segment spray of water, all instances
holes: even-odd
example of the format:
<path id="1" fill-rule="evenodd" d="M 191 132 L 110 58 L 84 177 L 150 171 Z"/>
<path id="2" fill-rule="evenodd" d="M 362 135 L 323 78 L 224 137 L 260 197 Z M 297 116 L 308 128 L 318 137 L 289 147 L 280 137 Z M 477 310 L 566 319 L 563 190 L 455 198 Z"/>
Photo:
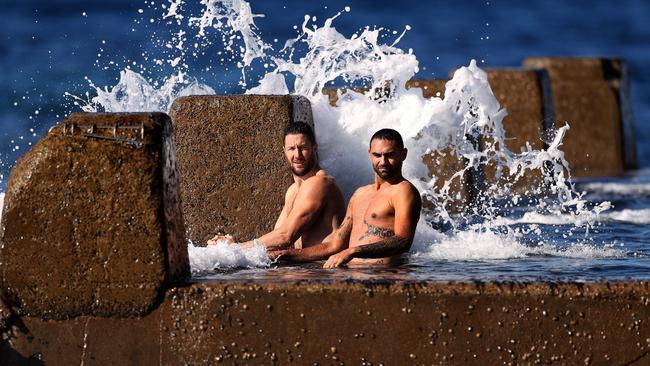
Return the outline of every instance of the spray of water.
<path id="1" fill-rule="evenodd" d="M 520 153 L 510 152 L 505 143 L 507 133 L 501 123 L 506 114 L 493 94 L 484 71 L 472 60 L 468 66 L 459 68 L 447 84 L 443 97 L 426 99 L 419 88 L 408 89 L 406 84 L 418 71 L 418 60 L 411 51 L 406 52 L 397 46 L 409 27 L 390 44 L 380 43 L 383 28 L 367 28 L 347 38 L 332 25 L 348 8 L 318 25 L 307 15 L 296 38 L 287 41 L 282 49 L 276 52 L 259 37 L 250 5 L 244 0 L 202 0 L 203 12 L 199 17 L 183 15 L 183 0 L 174 0 L 161 17 L 172 20 L 183 29 L 174 35 L 166 48 L 178 50 L 166 62 L 177 69 L 174 74 L 159 85 L 151 82 L 135 71 L 123 70 L 118 84 L 110 88 L 101 88 L 91 84 L 95 96 L 75 97 L 75 102 L 85 111 L 117 111 L 167 110 L 177 96 L 195 94 L 214 94 L 215 90 L 187 76 L 187 33 L 192 32 L 205 44 L 213 43 L 208 30 L 214 29 L 220 36 L 223 49 L 230 52 L 237 50 L 242 77 L 241 84 L 246 85 L 245 71 L 256 58 L 271 66 L 255 86 L 246 90 L 246 94 L 301 94 L 311 101 L 320 149 L 321 165 L 337 179 L 348 198 L 357 186 L 372 181 L 372 170 L 367 161 L 367 144 L 372 132 L 388 126 L 400 131 L 410 152 L 404 167 L 404 174 L 432 204 L 419 224 L 412 255 L 435 259 L 490 258 L 490 248 L 496 248 L 508 258 L 530 255 L 543 250 L 554 255 L 578 255 L 585 250 L 567 251 L 545 249 L 522 250 L 521 236 L 531 228 L 514 225 L 501 218 L 512 216 L 515 209 L 547 216 L 562 216 L 583 230 L 595 224 L 601 212 L 610 207 L 608 202 L 590 208 L 572 186 L 567 163 L 561 150 L 562 140 L 569 125 L 557 129 L 544 150 L 534 150 L 528 145 Z M 205 249 L 189 246 L 194 269 L 264 266 L 269 264 L 256 249 L 248 253 L 239 249 L 210 248 Z M 464 214 L 453 214 L 447 209 L 453 199 L 450 188 L 468 173 L 487 164 L 495 167 L 496 179 L 485 186 L 478 202 Z M 464 167 L 450 175 L 431 174 L 422 159 L 444 152 L 464 161 Z M 532 171 L 540 172 L 541 182 L 526 194 L 511 194 L 513 186 Z M 322 90 L 333 85 L 346 87 L 338 90 L 335 106 Z M 431 226 L 451 228 L 443 233 Z M 585 245 L 581 239 L 576 245 Z"/>

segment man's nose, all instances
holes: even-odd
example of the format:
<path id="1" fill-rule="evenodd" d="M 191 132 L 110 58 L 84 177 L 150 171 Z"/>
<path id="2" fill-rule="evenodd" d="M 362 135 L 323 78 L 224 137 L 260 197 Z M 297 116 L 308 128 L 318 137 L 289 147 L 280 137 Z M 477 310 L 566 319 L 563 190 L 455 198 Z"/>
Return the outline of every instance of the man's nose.
<path id="1" fill-rule="evenodd" d="M 387 155 L 382 155 L 380 159 L 381 164 L 386 165 L 388 161 L 387 157 L 385 156 Z"/>

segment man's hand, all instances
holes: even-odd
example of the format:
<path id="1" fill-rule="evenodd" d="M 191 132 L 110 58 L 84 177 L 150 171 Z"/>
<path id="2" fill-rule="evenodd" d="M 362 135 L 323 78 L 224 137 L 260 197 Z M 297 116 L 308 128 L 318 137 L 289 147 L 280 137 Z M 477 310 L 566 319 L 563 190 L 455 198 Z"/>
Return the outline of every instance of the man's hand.
<path id="1" fill-rule="evenodd" d="M 211 239 L 207 241 L 207 245 L 217 245 L 219 241 L 224 242 L 224 240 L 226 244 L 234 244 L 235 242 L 234 238 L 230 235 L 217 235 Z"/>
<path id="2" fill-rule="evenodd" d="M 336 268 L 342 266 L 350 261 L 354 258 L 351 250 L 349 248 L 340 252 L 329 257 L 329 258 L 324 265 L 323 268 Z"/>
<path id="3" fill-rule="evenodd" d="M 269 258 L 273 261 L 276 262 L 281 259 L 281 257 L 285 256 L 287 254 L 288 250 L 272 250 L 268 252 L 268 254 Z"/>

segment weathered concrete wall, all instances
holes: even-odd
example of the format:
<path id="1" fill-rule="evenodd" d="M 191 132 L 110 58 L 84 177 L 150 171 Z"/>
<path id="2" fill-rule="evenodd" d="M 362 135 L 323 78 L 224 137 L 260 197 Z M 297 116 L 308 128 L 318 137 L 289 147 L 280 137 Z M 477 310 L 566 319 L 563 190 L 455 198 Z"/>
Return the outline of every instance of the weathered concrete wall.
<path id="1" fill-rule="evenodd" d="M 161 307 L 145 317 L 125 320 L 89 317 L 60 322 L 25 317 L 11 328 L 0 345 L 0 354 L 7 365 L 25 364 L 26 360 L 48 364 L 159 364 L 163 365 L 204 364 L 371 364 L 375 365 L 430 364 L 589 364 L 599 365 L 622 364 L 647 364 L 650 360 L 650 284 L 642 283 L 563 284 L 476 283 L 470 284 L 394 284 L 304 283 L 265 284 L 205 283 L 170 289 Z"/>
<path id="2" fill-rule="evenodd" d="M 554 116 L 549 79 L 546 70 L 501 69 L 486 69 L 490 86 L 501 107 L 506 109 L 508 114 L 502 119 L 506 140 L 505 144 L 508 149 L 516 153 L 520 153 L 529 147 L 538 150 L 544 150 L 547 146 L 543 139 L 546 132 L 554 128 Z M 517 193 L 532 192 L 532 190 L 543 186 L 543 175 L 541 171 L 530 172 L 514 183 L 513 178 L 509 176 L 510 172 L 505 168 L 500 174 L 500 181 L 512 183 L 508 190 Z M 487 183 L 491 184 L 497 181 L 497 171 L 494 163 L 484 165 L 484 175 Z M 483 137 L 480 141 L 484 149 L 486 145 L 497 143 L 491 139 Z"/>
<path id="3" fill-rule="evenodd" d="M 22 313 L 45 318 L 64 319 L 80 315 L 131 316 L 144 314 L 156 306 L 164 291 L 163 286 L 171 281 L 190 276 L 174 156 L 173 134 L 169 118 L 163 113 L 111 114 L 92 114 L 76 113 L 55 127 L 25 155 L 18 160 L 11 174 L 5 198 L 0 236 L 1 290 L 6 301 L 18 306 Z"/>
<path id="4" fill-rule="evenodd" d="M 307 99 L 295 96 L 270 96 L 236 95 L 232 96 L 195 96 L 178 98 L 172 105 L 170 114 L 175 127 L 184 216 L 190 239 L 196 244 L 204 243 L 218 233 L 228 233 L 240 240 L 248 240 L 259 236 L 271 230 L 281 210 L 284 199 L 284 193 L 293 180 L 284 158 L 282 138 L 284 127 L 291 122 L 306 122 L 313 126 L 311 108 Z"/>
<path id="5" fill-rule="evenodd" d="M 624 168 L 636 168 L 636 151 L 633 122 L 630 111 L 622 113 L 624 109 L 629 109 L 629 97 L 627 89 L 627 77 L 624 64 L 617 60 L 590 58 L 559 58 L 535 57 L 524 60 L 524 67 L 546 69 L 550 77 L 557 128 L 569 122 L 570 130 L 565 137 L 563 150 L 572 170 L 573 175 L 578 177 L 619 175 L 623 173 Z"/>

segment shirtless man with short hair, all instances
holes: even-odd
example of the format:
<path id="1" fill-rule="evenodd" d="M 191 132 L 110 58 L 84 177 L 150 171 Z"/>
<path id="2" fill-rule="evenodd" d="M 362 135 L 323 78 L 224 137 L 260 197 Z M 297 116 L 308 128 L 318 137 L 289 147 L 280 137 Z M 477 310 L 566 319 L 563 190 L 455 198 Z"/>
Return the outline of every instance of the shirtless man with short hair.
<path id="1" fill-rule="evenodd" d="M 416 188 L 402 176 L 401 168 L 407 154 L 401 137 L 397 131 L 390 129 L 381 129 L 373 135 L 370 142 L 369 155 L 375 174 L 375 183 L 360 188 L 355 192 L 350 200 L 345 218 L 333 237 L 320 244 L 304 249 L 292 249 L 271 252 L 271 256 L 284 261 L 305 262 L 326 259 L 324 268 L 332 268 L 344 265 L 391 265 L 397 262 L 401 254 L 409 250 L 413 240 L 421 208 L 421 197 Z"/>
<path id="2" fill-rule="evenodd" d="M 321 242 L 331 240 L 331 235 L 340 223 L 344 214 L 344 199 L 341 191 L 332 177 L 319 167 L 317 153 L 317 145 L 313 129 L 305 123 L 299 122 L 289 124 L 284 131 L 283 151 L 293 175 L 294 183 L 287 189 L 283 208 L 272 231 L 256 239 L 240 244 L 244 247 L 251 247 L 255 241 L 264 245 L 269 249 L 298 248 L 305 248 Z M 219 240 L 233 241 L 232 237 L 226 236 L 216 236 L 207 243 L 213 246 Z"/>

